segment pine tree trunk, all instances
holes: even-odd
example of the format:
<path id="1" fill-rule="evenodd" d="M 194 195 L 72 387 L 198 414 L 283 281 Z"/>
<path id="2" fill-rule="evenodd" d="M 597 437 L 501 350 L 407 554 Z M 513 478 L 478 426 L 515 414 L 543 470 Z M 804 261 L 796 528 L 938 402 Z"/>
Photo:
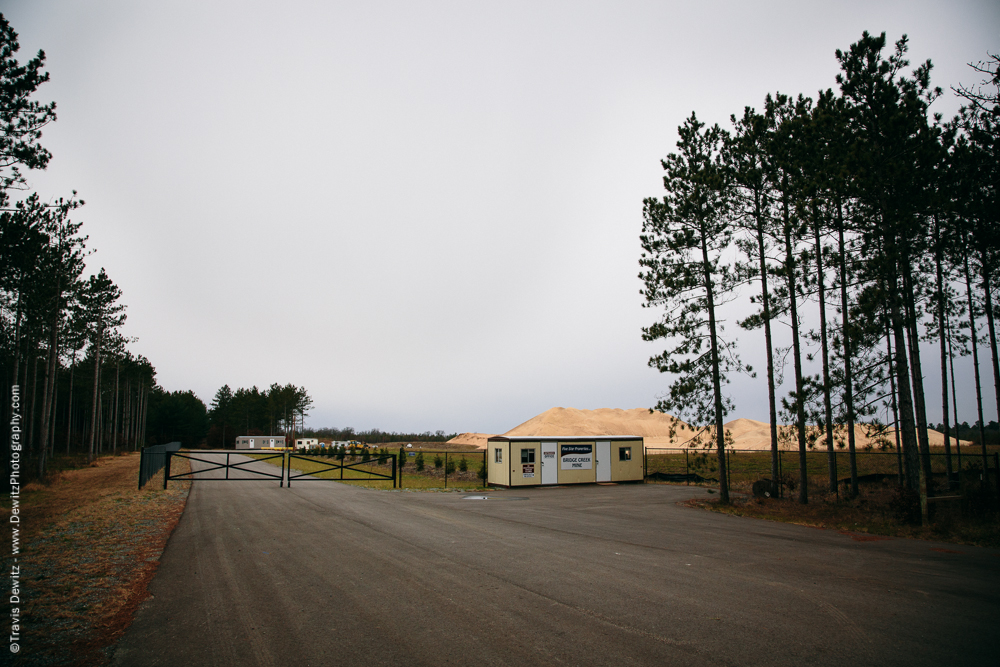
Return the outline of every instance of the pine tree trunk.
<path id="1" fill-rule="evenodd" d="M 701 245 L 703 257 L 703 274 L 708 306 L 714 403 L 717 453 L 718 457 L 720 492 L 720 502 L 726 504 L 730 502 L 725 452 L 723 405 L 721 391 L 720 362 L 714 305 L 714 296 L 710 270 L 710 263 L 704 229 L 701 236 Z"/>
<path id="2" fill-rule="evenodd" d="M 55 390 L 56 370 L 58 358 L 58 327 L 60 311 L 61 277 L 57 277 L 56 288 L 55 306 L 51 326 L 51 335 L 49 347 L 49 356 L 46 367 L 43 402 L 43 409 L 40 438 L 41 444 L 39 455 L 37 473 L 40 480 L 44 477 L 46 461 L 49 444 L 51 416 Z"/>
<path id="3" fill-rule="evenodd" d="M 804 401 L 805 397 L 802 369 L 798 315 L 797 317 L 797 286 L 795 277 L 796 265 L 791 236 L 791 225 L 787 200 L 783 204 L 783 215 L 785 250 L 785 265 L 786 277 L 789 293 L 790 316 L 792 329 L 794 370 L 796 386 L 795 396 L 797 433 L 799 456 L 799 503 L 808 504 L 808 465 L 806 445 Z"/>
<path id="4" fill-rule="evenodd" d="M 887 355 L 889 370 L 891 405 L 893 416 L 893 428 L 898 469 L 898 482 L 901 487 L 905 485 L 905 480 L 901 449 L 900 436 L 901 430 L 899 420 L 899 415 L 895 377 L 895 366 L 891 340 L 891 329 L 889 325 L 888 318 L 886 318 L 886 333 Z"/>
<path id="5" fill-rule="evenodd" d="M 51 421 L 52 425 L 50 433 L 49 452 L 49 457 L 54 458 L 55 454 L 56 427 L 57 423 L 58 393 L 58 383 L 54 388 L 52 409 L 51 414 Z M 57 377 L 59 369 L 57 365 L 56 372 Z"/>
<path id="6" fill-rule="evenodd" d="M 31 340 L 31 344 L 29 347 L 32 351 L 32 374 L 30 394 L 30 401 L 28 405 L 27 444 L 28 455 L 32 460 L 35 455 L 35 447 L 34 428 L 37 397 L 38 371 L 38 352 L 34 348 L 35 342 Z"/>
<path id="7" fill-rule="evenodd" d="M 988 258 L 981 255 L 982 267 L 983 289 L 985 297 L 985 306 L 988 328 L 995 389 L 995 395 L 997 406 L 998 423 L 1000 423 L 1000 360 L 998 360 L 998 354 L 991 289 L 991 274 L 987 264 Z"/>
<path id="8" fill-rule="evenodd" d="M 149 386 L 143 388 L 142 395 L 142 418 L 140 430 L 140 437 L 143 448 L 146 443 L 146 428 L 148 409 Z"/>
<path id="9" fill-rule="evenodd" d="M 906 328 L 915 412 L 920 464 L 924 482 L 923 492 L 928 498 L 933 495 L 932 472 L 930 458 L 922 368 L 919 350 L 919 335 L 915 302 L 913 295 L 914 288 L 907 260 L 903 268 L 904 289 L 903 295 L 906 312 Z"/>
<path id="10" fill-rule="evenodd" d="M 99 390 L 99 381 L 100 355 L 103 332 L 103 327 L 99 327 L 98 330 L 97 342 L 95 348 L 95 358 L 93 384 L 93 391 L 91 417 L 90 431 L 88 451 L 88 461 L 93 462 L 95 455 L 95 447 L 97 435 L 97 426 Z"/>
<path id="11" fill-rule="evenodd" d="M 942 413 L 946 463 L 947 487 L 951 487 L 953 476 L 950 442 L 950 420 L 948 398 L 947 354 L 946 347 L 945 316 L 945 308 L 946 294 L 944 289 L 943 270 L 943 252 L 941 247 L 940 232 L 938 216 L 934 215 L 935 272 L 937 299 L 936 310 L 938 330 L 942 392 Z"/>
<path id="12" fill-rule="evenodd" d="M 829 353 L 826 312 L 824 270 L 822 259 L 822 245 L 818 220 L 815 220 L 814 228 L 818 292 L 820 316 L 821 348 L 826 439 L 827 443 L 830 493 L 837 493 L 837 469 L 836 454 L 834 448 L 832 406 L 831 401 L 831 388 L 829 368 Z"/>
<path id="13" fill-rule="evenodd" d="M 972 351 L 978 415 L 978 422 L 981 445 L 984 487 L 986 482 L 988 466 L 988 460 L 985 437 L 985 427 L 982 396 L 981 381 L 978 356 L 978 344 L 976 332 L 974 304 L 972 293 L 972 282 L 967 255 L 964 259 L 964 272 L 967 291 L 971 342 Z"/>
<path id="14" fill-rule="evenodd" d="M 852 348 L 849 330 L 849 306 L 847 288 L 848 281 L 844 227 L 840 205 L 838 202 L 838 242 L 840 270 L 840 283 L 842 318 L 842 332 L 845 386 L 844 397 L 848 435 L 849 459 L 852 498 L 858 496 L 858 481 L 856 457 L 855 422 L 853 387 Z"/>
<path id="15" fill-rule="evenodd" d="M 118 414 L 120 367 L 120 358 L 116 362 L 116 373 L 114 395 L 114 401 L 112 411 L 111 427 L 112 431 L 112 450 L 114 455 L 117 455 L 118 443 Z"/>
<path id="16" fill-rule="evenodd" d="M 761 278 L 761 296 L 766 352 L 769 407 L 772 495 L 777 497 L 780 483 L 777 422 L 773 351 L 771 325 L 770 296 L 768 287 L 766 255 L 764 243 L 762 214 L 759 212 L 760 204 L 758 200 L 756 207 L 758 212 L 757 239 Z"/>
<path id="17" fill-rule="evenodd" d="M 957 396 L 954 372 L 954 355 L 952 347 L 952 341 L 950 325 L 950 320 L 946 319 L 946 323 L 948 334 L 948 347 L 949 367 L 951 383 L 952 408 L 955 421 L 955 438 L 957 461 L 958 483 L 960 484 L 961 480 L 962 466 L 961 441 L 959 436 L 959 432 L 957 410 Z"/>
<path id="18" fill-rule="evenodd" d="M 919 470 L 920 460 L 916 438 L 916 428 L 914 418 L 909 366 L 905 355 L 906 345 L 904 334 L 905 326 L 898 301 L 899 289 L 894 287 L 890 300 L 890 317 L 895 345 L 894 356 L 896 383 L 897 387 L 899 419 L 898 427 L 901 432 L 901 436 L 907 486 L 914 491 L 919 491 Z"/>
<path id="19" fill-rule="evenodd" d="M 74 389 L 74 374 L 76 362 L 76 351 L 74 348 L 69 383 L 69 392 L 67 414 L 67 426 L 66 449 L 66 454 L 70 453 L 71 442 L 73 426 L 73 417 L 72 408 Z"/>

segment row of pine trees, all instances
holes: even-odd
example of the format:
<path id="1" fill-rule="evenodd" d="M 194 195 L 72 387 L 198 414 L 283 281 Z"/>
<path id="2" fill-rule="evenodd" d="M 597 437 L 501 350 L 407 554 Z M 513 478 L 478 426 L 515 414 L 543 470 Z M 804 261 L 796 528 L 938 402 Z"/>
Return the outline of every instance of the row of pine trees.
<path id="1" fill-rule="evenodd" d="M 16 32 L 0 14 L 0 370 L 12 395 L 4 397 L 6 422 L 19 421 L 20 441 L 19 471 L 23 480 L 44 476 L 50 459 L 58 452 L 81 452 L 91 459 L 102 453 L 143 446 L 150 394 L 155 386 L 155 370 L 148 360 L 125 349 L 130 341 L 120 332 L 126 316 L 120 289 L 103 270 L 85 277 L 85 260 L 91 253 L 81 223 L 71 218 L 83 203 L 74 192 L 69 199 L 46 200 L 30 191 L 23 171 L 45 168 L 52 155 L 39 143 L 43 127 L 56 120 L 56 103 L 42 104 L 31 97 L 46 80 L 43 51 L 22 65 L 15 57 L 19 48 Z M 16 386 L 20 401 L 15 412 L 12 397 Z"/>
<path id="2" fill-rule="evenodd" d="M 663 160 L 665 196 L 645 199 L 640 266 L 646 307 L 662 309 L 663 317 L 642 331 L 646 341 L 666 340 L 667 349 L 650 359 L 650 365 L 675 377 L 656 408 L 700 425 L 718 453 L 722 500 L 728 501 L 723 420 L 734 405 L 723 389 L 732 373 L 756 373 L 740 359 L 737 339 L 722 326 L 728 315 L 747 311 L 747 294 L 753 314 L 737 319 L 740 328 L 764 330 L 773 480 L 778 480 L 777 455 L 782 423 L 793 425 L 790 435 L 799 450 L 799 502 L 808 503 L 807 447 L 824 446 L 830 454 L 830 486 L 837 490 L 835 442 L 845 438 L 850 461 L 851 493 L 857 494 L 855 425 L 877 423 L 882 405 L 902 451 L 905 485 L 916 491 L 931 477 L 927 414 L 933 401 L 940 400 L 949 480 L 952 472 L 950 441 L 956 410 L 954 357 L 972 353 L 975 376 L 956 378 L 964 386 L 975 384 L 982 463 L 986 468 L 985 405 L 979 355 L 989 349 L 997 411 L 1000 415 L 1000 371 L 995 334 L 998 242 L 1000 238 L 1000 116 L 998 56 L 971 65 L 981 84 L 952 88 L 965 104 L 957 116 L 944 122 L 931 105 L 944 92 L 932 86 L 930 60 L 909 71 L 906 36 L 889 47 L 885 36 L 864 35 L 846 51 L 838 51 L 837 90 L 823 90 L 814 98 L 770 93 L 759 111 L 749 107 L 731 118 L 731 130 L 705 124 L 693 113 L 679 129 L 678 149 Z M 775 388 L 788 356 L 795 388 L 782 397 Z M 925 394 L 923 379 L 930 373 L 939 373 L 943 392 L 938 400 Z M 774 327 L 787 327 L 791 344 L 779 348 Z M 932 340 L 938 353 L 930 360 L 919 343 Z M 803 320 L 818 321 L 818 330 L 805 330 Z M 805 369 L 811 359 L 820 372 L 810 376 Z"/>

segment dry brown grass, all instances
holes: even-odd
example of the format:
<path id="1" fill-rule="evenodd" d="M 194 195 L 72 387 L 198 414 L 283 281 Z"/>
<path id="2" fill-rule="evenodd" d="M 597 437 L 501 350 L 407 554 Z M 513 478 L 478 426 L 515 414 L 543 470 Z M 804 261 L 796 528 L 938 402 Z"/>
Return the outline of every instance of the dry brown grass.
<path id="1" fill-rule="evenodd" d="M 131 454 L 104 458 L 84 468 L 62 472 L 44 484 L 26 484 L 21 496 L 22 549 L 17 561 L 21 567 L 23 627 L 19 665 L 96 665 L 106 663 L 106 649 L 119 639 L 130 624 L 138 606 L 147 596 L 146 587 L 156 571 L 161 553 L 184 508 L 190 483 L 174 483 L 169 490 L 162 490 L 162 471 L 141 490 L 137 489 L 139 454 Z"/>
<path id="2" fill-rule="evenodd" d="M 919 505 L 914 507 L 913 498 L 891 486 L 877 485 L 871 488 L 862 488 L 858 497 L 853 499 L 839 498 L 832 494 L 812 494 L 808 504 L 800 505 L 793 497 L 784 499 L 772 498 L 735 497 L 729 505 L 724 505 L 717 500 L 701 498 L 687 501 L 686 505 L 734 515 L 791 523 L 818 528 L 836 530 L 858 541 L 870 541 L 892 537 L 923 539 L 996 548 L 1000 546 L 1000 514 L 984 505 L 981 499 L 978 506 L 965 501 L 951 505 L 942 505 L 934 511 L 930 526 L 919 526 Z"/>

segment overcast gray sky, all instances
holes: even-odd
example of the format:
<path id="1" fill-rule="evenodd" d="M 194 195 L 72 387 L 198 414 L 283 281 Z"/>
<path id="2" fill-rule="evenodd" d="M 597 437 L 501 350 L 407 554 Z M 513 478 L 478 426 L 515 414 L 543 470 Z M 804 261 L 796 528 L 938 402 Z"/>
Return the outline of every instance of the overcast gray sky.
<path id="1" fill-rule="evenodd" d="M 865 31 L 910 36 L 912 64 L 933 59 L 933 83 L 943 87 L 977 80 L 966 64 L 1000 49 L 1000 2 L 929 2 L 670 2 L 459 2 L 47 1 L 3 0 L 0 7 L 20 36 L 22 61 L 44 48 L 51 79 L 37 99 L 57 101 L 59 119 L 42 137 L 54 157 L 46 173 L 30 173 L 30 184 L 45 197 L 66 196 L 74 188 L 88 204 L 79 214 L 96 252 L 87 264 L 93 272 L 102 266 L 123 290 L 134 350 L 150 358 L 165 389 L 191 389 L 208 404 L 217 388 L 292 383 L 306 386 L 316 403 L 308 424 L 391 430 L 504 431 L 551 407 L 650 407 L 669 382 L 645 363 L 660 347 L 641 341 L 641 329 L 657 316 L 642 308 L 637 275 L 643 198 L 662 194 L 660 159 L 675 148 L 677 126 L 692 112 L 719 124 L 775 91 L 810 94 L 835 85 L 835 49 L 845 49 Z M 736 378 L 730 386 L 738 416 L 767 420 L 767 394 L 760 379 Z M 996 418 L 989 367 L 983 364 L 987 420 Z M 758 336 L 742 333 L 744 358 L 760 359 Z M 929 396 L 937 395 L 935 356 L 925 362 Z M 948 118 L 959 107 L 949 93 L 934 106 Z M 974 396 L 967 392 L 959 418 L 975 421 Z"/>

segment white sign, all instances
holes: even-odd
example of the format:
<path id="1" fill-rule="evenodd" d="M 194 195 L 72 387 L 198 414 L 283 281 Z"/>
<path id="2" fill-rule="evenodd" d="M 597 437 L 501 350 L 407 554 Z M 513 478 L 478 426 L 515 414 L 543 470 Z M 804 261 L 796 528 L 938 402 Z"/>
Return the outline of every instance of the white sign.
<path id="1" fill-rule="evenodd" d="M 586 445 L 561 445 L 561 470 L 588 470 L 592 469 L 593 459 L 593 445 L 588 444 Z"/>

